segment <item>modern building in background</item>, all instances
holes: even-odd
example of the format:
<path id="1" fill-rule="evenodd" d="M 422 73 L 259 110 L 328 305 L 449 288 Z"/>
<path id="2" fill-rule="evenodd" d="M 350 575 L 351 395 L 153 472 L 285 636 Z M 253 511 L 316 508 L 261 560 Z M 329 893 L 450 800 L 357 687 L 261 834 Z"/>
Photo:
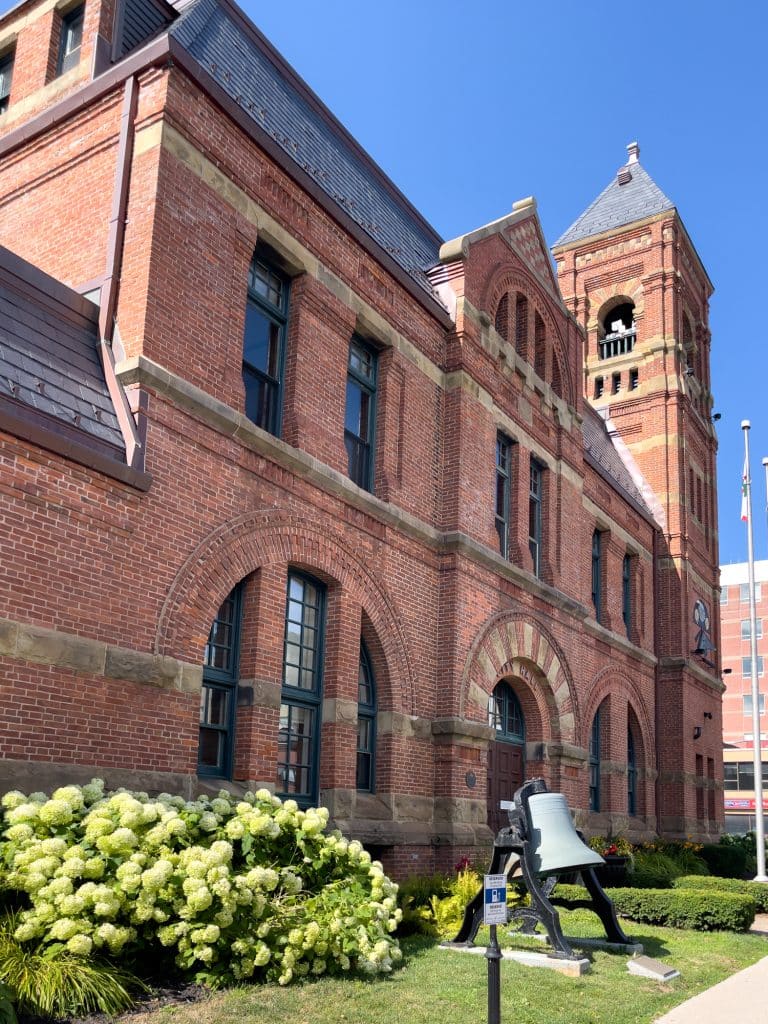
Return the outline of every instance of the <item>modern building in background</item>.
<path id="1" fill-rule="evenodd" d="M 725 819 L 726 831 L 743 834 L 755 828 L 753 705 L 751 670 L 751 631 L 748 574 L 748 566 L 745 562 L 721 566 L 720 573 L 721 586 L 720 603 L 723 678 L 726 688 L 723 698 L 723 739 Z M 765 668 L 766 650 L 763 629 L 768 630 L 768 561 L 756 561 L 755 566 L 757 664 L 761 728 L 760 741 L 764 794 L 763 798 L 764 810 L 768 805 L 768 727 L 765 715 L 766 685 Z"/>
<path id="2" fill-rule="evenodd" d="M 544 776 L 592 833 L 714 837 L 723 824 L 715 451 L 709 371 L 708 278 L 676 208 L 643 168 L 637 145 L 588 209 L 548 252 L 533 199 L 521 199 L 497 221 L 442 240 L 231 0 L 86 0 L 86 4 L 24 0 L 0 18 L 0 385 L 0 785 L 36 789 L 100 775 L 113 785 L 184 792 L 264 786 L 304 804 L 324 803 L 337 826 L 367 843 L 396 872 L 431 870 L 480 853 L 502 821 L 498 806 L 527 777 Z"/>

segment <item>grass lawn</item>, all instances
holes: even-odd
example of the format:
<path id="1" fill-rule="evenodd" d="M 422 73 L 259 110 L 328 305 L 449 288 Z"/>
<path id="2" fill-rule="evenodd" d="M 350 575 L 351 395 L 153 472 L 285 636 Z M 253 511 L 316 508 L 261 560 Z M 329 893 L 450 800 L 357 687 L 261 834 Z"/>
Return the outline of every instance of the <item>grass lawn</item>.
<path id="1" fill-rule="evenodd" d="M 290 1020 L 291 1024 L 479 1024 L 487 1019 L 486 959 L 439 949 L 434 941 L 416 937 L 402 941 L 404 964 L 388 978 L 369 980 L 350 978 L 323 979 L 287 987 L 254 986 L 218 993 L 202 1003 L 165 1007 L 151 1014 L 131 1014 L 130 1024 L 277 1024 Z M 593 952 L 591 972 L 577 979 L 504 961 L 501 965 L 501 1017 L 506 1024 L 643 1024 L 768 954 L 768 937 L 751 934 L 683 931 L 625 922 L 625 930 L 633 940 L 643 942 L 646 953 L 681 971 L 681 977 L 666 985 L 628 974 L 626 955 Z M 561 918 L 566 935 L 601 935 L 596 917 L 584 911 L 562 911 Z M 505 938 L 501 944 L 518 947 L 531 944 Z"/>

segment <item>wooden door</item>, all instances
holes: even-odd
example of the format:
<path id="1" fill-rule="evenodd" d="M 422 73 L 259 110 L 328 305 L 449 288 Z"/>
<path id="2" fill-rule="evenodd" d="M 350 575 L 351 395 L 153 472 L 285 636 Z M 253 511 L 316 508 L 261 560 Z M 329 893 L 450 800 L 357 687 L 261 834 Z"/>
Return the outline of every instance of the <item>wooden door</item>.
<path id="1" fill-rule="evenodd" d="M 504 741 L 490 742 L 488 769 L 488 796 L 487 800 L 488 824 L 494 834 L 509 823 L 507 812 L 499 809 L 500 800 L 512 800 L 515 790 L 521 786 L 524 780 L 524 748 L 521 744 Z"/>

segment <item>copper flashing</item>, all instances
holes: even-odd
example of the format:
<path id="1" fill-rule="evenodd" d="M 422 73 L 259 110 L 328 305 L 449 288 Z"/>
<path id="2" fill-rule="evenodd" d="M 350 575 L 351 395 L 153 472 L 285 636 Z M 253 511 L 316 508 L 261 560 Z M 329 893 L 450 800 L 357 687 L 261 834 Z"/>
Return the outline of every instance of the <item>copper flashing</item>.
<path id="1" fill-rule="evenodd" d="M 79 430 L 11 398 L 0 395 L 0 430 L 15 437 L 68 459 L 142 491 L 150 490 L 152 475 L 126 465 L 122 460 L 122 451 L 90 436 Z"/>

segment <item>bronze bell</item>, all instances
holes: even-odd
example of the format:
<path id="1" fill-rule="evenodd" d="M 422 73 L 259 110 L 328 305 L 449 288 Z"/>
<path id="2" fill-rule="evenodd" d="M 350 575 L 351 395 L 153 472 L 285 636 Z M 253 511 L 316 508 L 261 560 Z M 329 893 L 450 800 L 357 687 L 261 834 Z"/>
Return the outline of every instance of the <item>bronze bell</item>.
<path id="1" fill-rule="evenodd" d="M 574 872 L 591 867 L 597 867 L 605 863 L 603 858 L 584 843 L 576 831 L 564 796 L 559 793 L 541 793 L 530 796 L 528 802 L 532 831 L 530 840 L 533 853 L 531 861 L 533 870 L 539 875 L 546 876 Z"/>

